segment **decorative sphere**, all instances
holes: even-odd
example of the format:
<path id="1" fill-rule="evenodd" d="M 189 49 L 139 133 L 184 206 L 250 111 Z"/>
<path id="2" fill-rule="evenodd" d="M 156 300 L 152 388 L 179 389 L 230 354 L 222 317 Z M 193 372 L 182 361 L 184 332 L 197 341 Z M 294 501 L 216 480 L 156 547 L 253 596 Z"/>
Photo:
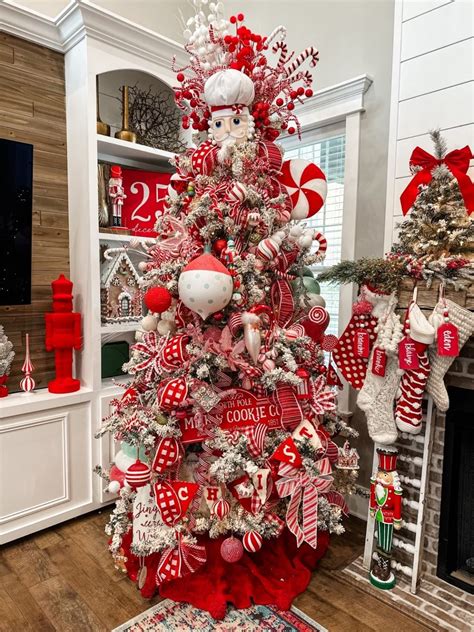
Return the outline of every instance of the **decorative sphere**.
<path id="1" fill-rule="evenodd" d="M 243 552 L 243 547 L 241 541 L 232 536 L 227 538 L 222 542 L 220 550 L 222 558 L 227 562 L 234 563 L 238 561 L 242 558 Z"/>
<path id="2" fill-rule="evenodd" d="M 230 510 L 230 504 L 224 499 L 220 499 L 215 502 L 212 508 L 212 515 L 215 515 L 220 521 L 224 518 L 229 514 Z"/>
<path id="3" fill-rule="evenodd" d="M 210 254 L 205 253 L 192 261 L 184 267 L 179 277 L 178 284 L 179 296 L 184 305 L 197 314 L 204 320 L 213 313 L 218 312 L 228 305 L 232 297 L 233 287 L 233 279 L 228 270 L 217 258 Z"/>
<path id="4" fill-rule="evenodd" d="M 252 530 L 245 533 L 243 537 L 243 546 L 245 550 L 251 553 L 255 553 L 262 547 L 263 539 L 261 535 L 257 532 Z"/>
<path id="5" fill-rule="evenodd" d="M 166 288 L 162 287 L 154 287 L 147 290 L 144 297 L 144 301 L 146 306 L 151 312 L 156 313 L 161 313 L 169 309 L 171 305 L 172 301 L 172 297 L 170 293 Z"/>
<path id="6" fill-rule="evenodd" d="M 172 333 L 175 329 L 175 323 L 172 322 L 167 320 L 161 320 L 158 322 L 157 329 L 158 333 L 163 336 L 169 333 Z"/>
<path id="7" fill-rule="evenodd" d="M 146 485 L 151 479 L 151 471 L 148 465 L 139 460 L 138 460 L 128 468 L 125 474 L 125 481 L 133 488 L 137 488 Z"/>
<path id="8" fill-rule="evenodd" d="M 150 314 L 149 314 L 143 318 L 141 322 L 141 326 L 143 330 L 148 331 L 156 331 L 158 321 L 156 317 Z"/>
<path id="9" fill-rule="evenodd" d="M 227 241 L 224 239 L 217 239 L 213 244 L 213 248 L 214 252 L 218 255 L 220 255 L 223 249 L 227 247 Z"/>

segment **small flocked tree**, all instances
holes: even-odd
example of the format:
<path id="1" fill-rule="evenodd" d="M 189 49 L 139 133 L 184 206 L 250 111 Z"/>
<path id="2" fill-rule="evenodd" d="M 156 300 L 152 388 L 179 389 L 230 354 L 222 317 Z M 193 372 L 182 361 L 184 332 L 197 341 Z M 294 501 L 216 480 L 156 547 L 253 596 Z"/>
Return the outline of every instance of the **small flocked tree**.
<path id="1" fill-rule="evenodd" d="M 2 325 L 0 325 L 0 398 L 5 396 L 9 393 L 5 384 L 8 375 L 9 375 L 14 356 L 13 346 L 11 342 L 4 333 L 4 329 Z"/>

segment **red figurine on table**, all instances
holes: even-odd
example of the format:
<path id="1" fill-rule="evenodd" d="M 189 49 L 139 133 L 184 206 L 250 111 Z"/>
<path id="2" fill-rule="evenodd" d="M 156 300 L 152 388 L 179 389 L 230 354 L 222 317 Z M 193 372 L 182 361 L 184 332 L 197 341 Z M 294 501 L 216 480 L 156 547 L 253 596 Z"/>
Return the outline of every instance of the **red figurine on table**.
<path id="1" fill-rule="evenodd" d="M 67 393 L 79 390 L 80 386 L 80 380 L 72 378 L 73 349 L 79 350 L 82 344 L 81 331 L 81 315 L 73 312 L 72 293 L 73 283 L 62 274 L 52 283 L 53 299 L 53 313 L 45 313 L 46 327 L 46 350 L 55 352 L 56 377 L 48 385 L 48 390 L 53 393 Z"/>

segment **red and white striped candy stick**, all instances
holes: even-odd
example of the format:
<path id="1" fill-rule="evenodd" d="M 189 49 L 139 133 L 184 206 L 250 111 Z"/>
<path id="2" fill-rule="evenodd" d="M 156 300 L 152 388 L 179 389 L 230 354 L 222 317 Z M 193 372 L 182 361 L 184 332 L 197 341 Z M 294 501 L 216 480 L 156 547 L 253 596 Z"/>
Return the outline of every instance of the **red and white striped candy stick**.
<path id="1" fill-rule="evenodd" d="M 328 245 L 327 241 L 325 237 L 322 233 L 318 231 L 318 232 L 315 233 L 313 240 L 318 241 L 319 247 L 316 253 L 320 257 L 324 258 Z"/>

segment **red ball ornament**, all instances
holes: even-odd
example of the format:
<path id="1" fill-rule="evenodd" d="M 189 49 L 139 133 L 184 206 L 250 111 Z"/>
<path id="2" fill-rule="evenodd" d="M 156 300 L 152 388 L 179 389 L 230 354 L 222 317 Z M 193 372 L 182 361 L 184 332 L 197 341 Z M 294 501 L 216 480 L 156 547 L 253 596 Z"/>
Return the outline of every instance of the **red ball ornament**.
<path id="1" fill-rule="evenodd" d="M 211 510 L 211 514 L 216 516 L 220 520 L 224 519 L 228 515 L 230 511 L 230 504 L 224 499 L 220 499 L 215 502 Z"/>
<path id="2" fill-rule="evenodd" d="M 289 127 L 288 129 L 288 133 L 291 135 L 295 133 L 295 131 L 296 131 L 294 127 Z"/>
<path id="3" fill-rule="evenodd" d="M 125 474 L 125 480 L 129 486 L 135 489 L 136 488 L 146 485 L 151 479 L 151 471 L 148 465 L 137 459 L 137 461 L 128 468 Z"/>
<path id="4" fill-rule="evenodd" d="M 222 542 L 220 550 L 222 558 L 227 562 L 232 563 L 239 561 L 242 557 L 243 553 L 243 547 L 241 542 L 236 538 L 232 536 L 232 537 L 227 538 Z"/>
<path id="5" fill-rule="evenodd" d="M 179 82 L 183 82 L 185 78 L 185 75 L 182 73 L 178 73 L 177 75 L 177 79 Z"/>
<path id="6" fill-rule="evenodd" d="M 305 95 L 306 97 L 310 97 L 313 96 L 313 90 L 310 88 L 309 88 L 305 90 Z"/>
<path id="7" fill-rule="evenodd" d="M 242 22 L 244 19 L 244 15 L 243 13 L 239 13 L 237 17 L 238 21 Z"/>
<path id="8" fill-rule="evenodd" d="M 257 532 L 252 530 L 245 533 L 243 537 L 243 546 L 245 550 L 251 553 L 257 552 L 262 547 L 263 539 L 261 535 Z"/>
<path id="9" fill-rule="evenodd" d="M 295 104 L 293 102 L 289 102 L 287 105 L 287 109 L 291 111 L 292 110 L 295 108 Z"/>
<path id="10" fill-rule="evenodd" d="M 217 239 L 213 244 L 213 248 L 214 252 L 218 255 L 220 255 L 223 249 L 227 247 L 227 241 L 224 239 Z"/>
<path id="11" fill-rule="evenodd" d="M 276 105 L 278 106 L 282 106 L 284 102 L 282 98 L 277 98 L 276 101 Z"/>
<path id="12" fill-rule="evenodd" d="M 234 24 L 238 21 L 237 20 L 236 16 L 230 16 L 229 20 L 230 22 L 230 23 Z"/>
<path id="13" fill-rule="evenodd" d="M 169 309 L 171 305 L 172 301 L 172 297 L 170 293 L 166 288 L 162 287 L 154 287 L 147 290 L 145 294 L 144 299 L 145 304 L 149 311 L 156 313 L 162 313 Z"/>

